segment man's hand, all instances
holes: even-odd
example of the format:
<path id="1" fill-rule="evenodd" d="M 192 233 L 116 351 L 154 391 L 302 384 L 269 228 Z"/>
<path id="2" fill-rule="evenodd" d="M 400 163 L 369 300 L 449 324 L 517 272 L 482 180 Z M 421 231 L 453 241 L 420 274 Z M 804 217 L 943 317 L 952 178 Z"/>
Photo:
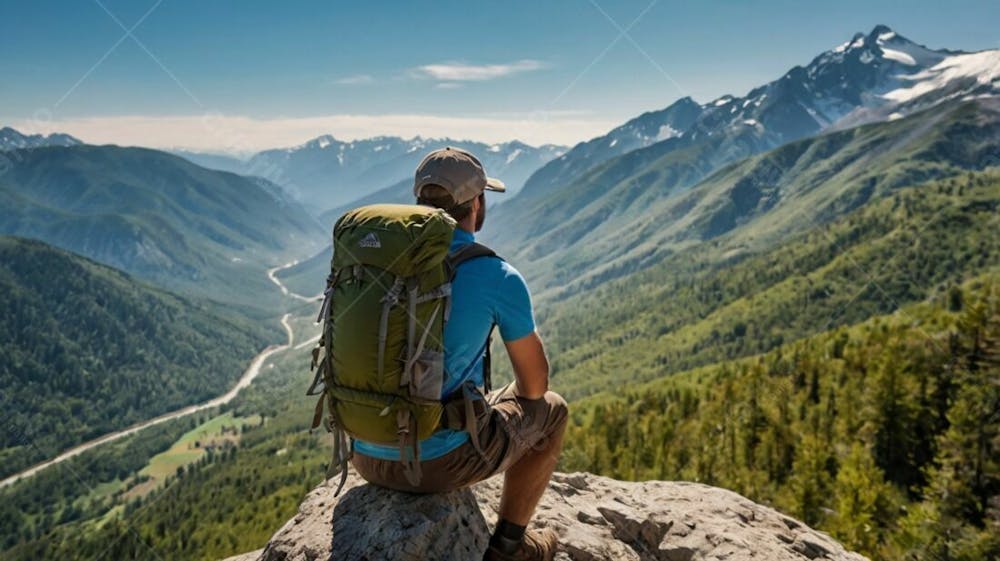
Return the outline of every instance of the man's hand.
<path id="1" fill-rule="evenodd" d="M 540 336 L 536 331 L 519 339 L 505 343 L 506 349 L 512 364 L 516 380 L 515 393 L 520 397 L 527 399 L 537 399 L 542 397 L 548 389 L 548 383 L 549 365 Z"/>

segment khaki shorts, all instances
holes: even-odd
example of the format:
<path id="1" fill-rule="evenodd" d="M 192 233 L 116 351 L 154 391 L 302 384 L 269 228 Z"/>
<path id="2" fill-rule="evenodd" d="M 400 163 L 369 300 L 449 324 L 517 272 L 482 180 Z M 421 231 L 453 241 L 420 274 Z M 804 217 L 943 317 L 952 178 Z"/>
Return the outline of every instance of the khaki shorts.
<path id="1" fill-rule="evenodd" d="M 503 472 L 531 451 L 545 448 L 549 439 L 560 437 L 567 423 L 568 411 L 565 399 L 553 392 L 547 392 L 542 398 L 530 400 L 514 396 L 512 384 L 486 396 L 491 407 L 479 422 L 479 441 L 484 453 L 480 455 L 470 441 L 439 458 L 420 462 L 423 477 L 416 487 L 408 483 L 400 462 L 375 458 L 354 452 L 352 463 L 357 472 L 370 483 L 397 490 L 418 493 L 440 493 L 463 488 Z"/>

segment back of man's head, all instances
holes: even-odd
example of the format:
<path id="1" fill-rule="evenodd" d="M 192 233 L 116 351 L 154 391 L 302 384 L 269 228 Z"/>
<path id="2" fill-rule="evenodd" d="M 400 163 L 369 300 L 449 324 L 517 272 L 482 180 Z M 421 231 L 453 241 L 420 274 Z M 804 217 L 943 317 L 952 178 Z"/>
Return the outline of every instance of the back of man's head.
<path id="1" fill-rule="evenodd" d="M 463 220 L 472 212 L 472 200 L 457 204 L 449 191 L 440 185 L 432 184 L 428 184 L 421 187 L 420 194 L 417 200 L 417 204 L 425 205 L 443 209 L 447 211 L 458 223 Z"/>

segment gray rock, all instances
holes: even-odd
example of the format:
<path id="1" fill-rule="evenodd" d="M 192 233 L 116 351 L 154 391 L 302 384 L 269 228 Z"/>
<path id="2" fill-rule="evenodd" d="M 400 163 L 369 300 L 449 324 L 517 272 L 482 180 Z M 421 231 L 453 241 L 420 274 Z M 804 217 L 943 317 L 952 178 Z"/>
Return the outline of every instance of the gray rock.
<path id="1" fill-rule="evenodd" d="M 700 561 L 705 560 L 804 561 L 808 560 L 865 561 L 863 556 L 847 551 L 833 539 L 770 508 L 755 503 L 731 491 L 694 483 L 656 481 L 629 483 L 583 473 L 555 475 L 533 521 L 533 526 L 553 528 L 560 537 L 559 561 L 633 560 L 638 561 Z M 369 486 L 352 473 L 340 497 L 335 499 L 333 480 L 309 492 L 295 517 L 288 521 L 272 538 L 264 550 L 232 559 L 242 561 L 414 560 L 480 560 L 495 521 L 503 478 L 493 478 L 466 490 L 440 495 L 412 495 Z"/>
<path id="2" fill-rule="evenodd" d="M 242 554 L 227 558 L 222 561 L 257 561 L 260 557 L 264 549 L 260 549 L 255 551 Z"/>

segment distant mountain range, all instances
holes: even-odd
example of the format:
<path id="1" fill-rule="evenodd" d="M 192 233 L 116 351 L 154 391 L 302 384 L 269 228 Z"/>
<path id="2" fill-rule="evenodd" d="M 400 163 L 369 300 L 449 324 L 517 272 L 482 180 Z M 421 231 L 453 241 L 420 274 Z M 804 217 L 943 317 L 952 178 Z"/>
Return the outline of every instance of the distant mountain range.
<path id="1" fill-rule="evenodd" d="M 261 151 L 245 161 L 225 156 L 182 151 L 175 153 L 206 167 L 266 178 L 282 186 L 295 198 L 318 213 L 346 205 L 410 178 L 421 158 L 431 150 L 447 146 L 461 147 L 473 152 L 483 163 L 488 173 L 505 181 L 511 195 L 517 192 L 531 173 L 565 151 L 565 147 L 550 145 L 535 147 L 517 141 L 495 144 L 449 139 L 435 139 L 418 137 L 411 139 L 385 136 L 353 141 L 342 141 L 325 134 L 296 147 Z"/>
<path id="2" fill-rule="evenodd" d="M 290 200 L 281 188 L 265 180 L 205 169 L 173 155 L 149 149 L 83 145 L 14 150 L 5 154 L 11 164 L 0 177 L 0 233 L 39 239 L 168 287 L 229 302 L 257 301 L 260 291 L 272 292 L 262 271 L 294 255 L 308 255 L 323 245 L 327 234 L 298 203 Z"/>
<path id="3" fill-rule="evenodd" d="M 24 148 L 33 148 L 45 146 L 72 146 L 82 144 L 81 141 L 69 135 L 60 133 L 53 133 L 48 135 L 36 134 L 24 134 L 10 127 L 0 128 L 0 151 L 5 151 Z"/>

